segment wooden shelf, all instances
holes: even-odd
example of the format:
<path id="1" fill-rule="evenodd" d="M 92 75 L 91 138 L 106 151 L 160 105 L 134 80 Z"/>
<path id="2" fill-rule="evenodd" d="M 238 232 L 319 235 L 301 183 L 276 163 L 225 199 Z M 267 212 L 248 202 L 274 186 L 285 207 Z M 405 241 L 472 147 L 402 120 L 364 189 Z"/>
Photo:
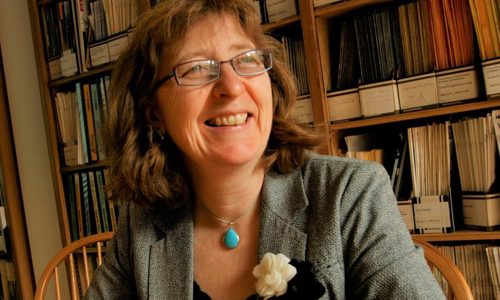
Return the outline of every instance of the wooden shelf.
<path id="1" fill-rule="evenodd" d="M 95 68 L 83 73 L 77 74 L 73 76 L 60 78 L 53 80 L 49 82 L 49 87 L 52 88 L 59 87 L 82 80 L 82 79 L 91 78 L 102 73 L 109 72 L 111 72 L 114 67 L 114 63 L 111 63 L 104 65 L 101 67 Z"/>
<path id="2" fill-rule="evenodd" d="M 384 115 L 376 117 L 361 119 L 342 123 L 330 124 L 330 131 L 334 131 L 359 128 L 405 121 L 421 119 L 432 117 L 440 116 L 486 109 L 491 109 L 500 107 L 500 99 L 493 100 L 490 100 L 453 105 L 442 107 L 402 113 L 391 115 Z"/>
<path id="3" fill-rule="evenodd" d="M 301 22 L 300 21 L 300 17 L 299 15 L 295 15 L 272 23 L 262 24 L 262 27 L 265 32 L 267 32 L 286 27 L 292 24 Z"/>
<path id="4" fill-rule="evenodd" d="M 97 161 L 99 162 L 94 162 L 83 165 L 61 167 L 61 173 L 65 174 L 69 173 L 73 173 L 83 171 L 87 171 L 105 168 L 109 167 L 109 162 L 107 161 Z"/>
<path id="5" fill-rule="evenodd" d="M 316 9 L 314 13 L 315 16 L 318 17 L 328 18 L 337 17 L 358 9 L 365 8 L 369 6 L 386 3 L 394 2 L 394 0 L 351 0 L 349 1 L 344 1 L 327 6 Z"/>
<path id="6" fill-rule="evenodd" d="M 483 231 L 461 230 L 455 232 L 443 234 L 413 234 L 412 236 L 424 241 L 431 242 L 454 242 L 458 241 L 462 242 L 473 241 L 485 241 L 500 240 L 500 231 L 495 231 L 489 232 Z"/>

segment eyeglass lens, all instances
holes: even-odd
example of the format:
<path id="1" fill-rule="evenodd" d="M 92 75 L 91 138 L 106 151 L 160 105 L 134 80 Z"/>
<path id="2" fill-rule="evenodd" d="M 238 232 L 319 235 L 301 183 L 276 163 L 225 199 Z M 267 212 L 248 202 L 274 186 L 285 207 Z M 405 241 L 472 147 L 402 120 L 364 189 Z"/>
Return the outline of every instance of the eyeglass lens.
<path id="1" fill-rule="evenodd" d="M 174 70 L 177 83 L 181 85 L 198 85 L 207 83 L 215 80 L 219 78 L 221 65 L 223 63 L 230 63 L 237 74 L 241 76 L 251 76 L 260 74 L 270 69 L 272 65 L 271 51 L 267 50 L 253 50 L 241 54 L 227 61 L 201 60 L 187 62 L 177 66 Z"/>

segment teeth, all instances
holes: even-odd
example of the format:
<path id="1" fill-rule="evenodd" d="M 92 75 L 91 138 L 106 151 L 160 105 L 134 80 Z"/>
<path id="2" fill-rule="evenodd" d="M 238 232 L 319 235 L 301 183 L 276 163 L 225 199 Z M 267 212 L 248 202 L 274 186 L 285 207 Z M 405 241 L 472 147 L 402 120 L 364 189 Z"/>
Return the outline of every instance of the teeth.
<path id="1" fill-rule="evenodd" d="M 233 115 L 222 117 L 218 117 L 211 120 L 208 122 L 212 125 L 221 126 L 232 126 L 244 124 L 246 120 L 248 115 L 247 113 L 242 113 L 240 114 Z"/>

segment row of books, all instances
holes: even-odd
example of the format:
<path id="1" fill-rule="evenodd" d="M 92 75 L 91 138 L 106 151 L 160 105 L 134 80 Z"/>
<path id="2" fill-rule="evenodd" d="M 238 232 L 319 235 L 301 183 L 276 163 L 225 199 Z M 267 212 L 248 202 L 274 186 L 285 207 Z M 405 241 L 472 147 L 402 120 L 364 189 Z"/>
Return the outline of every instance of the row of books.
<path id="1" fill-rule="evenodd" d="M 109 193 L 106 189 L 106 184 L 109 183 L 109 170 L 106 169 L 83 172 L 78 172 L 71 174 L 67 174 L 64 178 L 64 182 L 67 206 L 67 212 L 71 237 L 73 241 L 89 235 L 103 232 L 114 231 L 116 224 L 118 213 L 118 205 L 109 199 Z"/>
<path id="2" fill-rule="evenodd" d="M 494 294 L 494 299 L 500 299 L 500 246 L 491 246 L 486 248 L 486 253 L 488 264 L 489 271 L 493 286 Z"/>
<path id="3" fill-rule="evenodd" d="M 500 227 L 499 151 L 500 137 L 500 111 L 496 110 L 484 116 L 408 128 L 403 132 L 366 133 L 359 135 L 345 136 L 348 156 L 377 161 L 384 164 L 391 179 L 395 196 L 399 201 L 400 209 L 411 232 L 446 232 L 453 231 L 463 226 L 476 229 L 493 230 Z M 373 158 L 361 156 L 371 152 L 377 153 L 377 157 Z M 496 126 L 499 132 L 495 133 Z"/>
<path id="4" fill-rule="evenodd" d="M 491 274 L 498 274 L 500 261 L 493 262 L 487 254 L 496 251 L 498 257 L 498 251 L 499 247 L 491 244 L 482 244 L 443 245 L 435 245 L 439 250 L 452 260 L 456 266 L 460 269 L 471 289 L 474 299 L 480 300 L 499 299 L 500 294 L 498 288 L 498 277 L 494 278 Z M 450 288 L 445 278 L 436 270 L 434 270 L 434 275 L 446 293 Z"/>
<path id="5" fill-rule="evenodd" d="M 471 10 L 467 0 L 416 0 L 412 1 L 387 5 L 356 12 L 343 18 L 334 19 L 330 22 L 317 22 L 321 56 L 323 63 L 325 85 L 328 91 L 340 91 L 367 84 L 393 79 L 405 78 L 431 72 L 456 68 L 473 64 L 476 58 L 475 38 Z"/>
<path id="6" fill-rule="evenodd" d="M 306 64 L 305 59 L 304 42 L 302 37 L 299 31 L 294 33 L 287 32 L 279 38 L 283 45 L 287 53 L 287 62 L 289 67 L 295 76 L 296 78 L 296 82 L 298 95 L 304 95 L 309 94 L 309 88 L 307 78 Z"/>
<path id="7" fill-rule="evenodd" d="M 102 122 L 107 110 L 108 91 L 110 75 L 103 75 L 84 82 L 76 82 L 73 90 L 62 92 L 57 92 L 54 100 L 58 123 L 64 161 L 64 165 L 69 166 L 80 165 L 105 159 L 104 144 L 102 134 Z"/>
<path id="8" fill-rule="evenodd" d="M 17 289 L 16 284 L 16 280 L 14 264 L 10 259 L 0 259 L 0 300 L 13 300 L 18 299 L 16 289 Z"/>
<path id="9" fill-rule="evenodd" d="M 128 41 L 127 36 L 128 32 L 135 24 L 138 17 L 138 0 L 58 0 L 48 2 L 40 8 L 40 16 L 43 29 L 44 42 L 46 58 L 49 63 L 49 73 L 52 80 L 64 76 L 71 76 L 77 73 L 86 71 L 90 68 L 115 60 Z M 120 33 L 125 33 L 124 38 Z M 93 47 L 96 42 L 98 47 Z"/>

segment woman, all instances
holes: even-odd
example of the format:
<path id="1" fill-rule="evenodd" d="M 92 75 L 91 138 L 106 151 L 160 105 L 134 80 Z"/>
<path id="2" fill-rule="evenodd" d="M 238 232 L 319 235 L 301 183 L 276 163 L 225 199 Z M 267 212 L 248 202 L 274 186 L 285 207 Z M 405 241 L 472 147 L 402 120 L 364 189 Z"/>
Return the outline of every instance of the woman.
<path id="1" fill-rule="evenodd" d="M 113 181 L 112 192 L 122 203 L 118 228 L 103 265 L 96 273 L 87 295 L 87 299 L 186 299 L 202 297 L 216 299 L 244 299 L 257 293 L 265 297 L 283 294 L 305 300 L 298 292 L 328 299 L 359 298 L 407 298 L 437 299 L 443 296 L 427 267 L 421 250 L 414 247 L 405 226 L 400 219 L 386 173 L 379 165 L 310 154 L 305 151 L 317 145 L 318 139 L 293 124 L 291 112 L 296 94 L 293 78 L 285 67 L 283 50 L 276 42 L 262 34 L 258 18 L 246 0 L 165 1 L 146 14 L 135 29 L 134 38 L 119 60 L 113 78 L 107 131 Z M 300 262 L 311 263 L 315 277 L 311 282 L 288 289 L 282 284 L 274 291 L 254 277 L 261 271 L 253 269 L 267 252 L 291 257 L 297 267 L 282 278 L 305 278 Z"/>

